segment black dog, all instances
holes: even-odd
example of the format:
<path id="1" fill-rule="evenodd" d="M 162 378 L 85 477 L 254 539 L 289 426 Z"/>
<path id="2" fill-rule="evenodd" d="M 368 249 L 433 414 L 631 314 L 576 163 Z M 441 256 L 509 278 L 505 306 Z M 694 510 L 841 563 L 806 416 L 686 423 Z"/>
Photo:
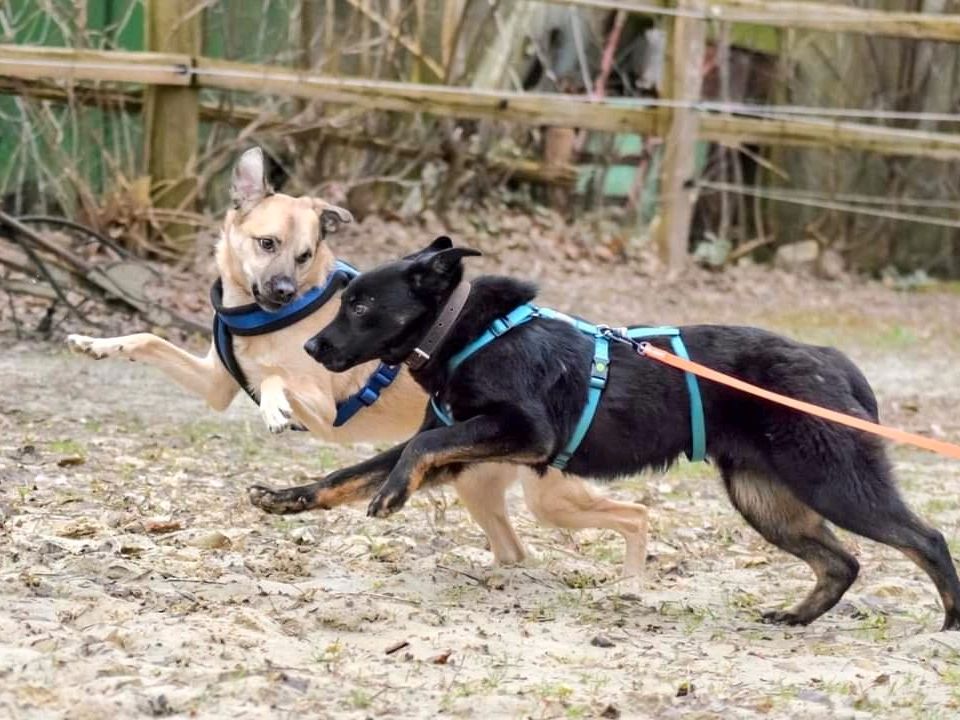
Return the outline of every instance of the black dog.
<path id="1" fill-rule="evenodd" d="M 901 550 L 934 580 L 946 609 L 943 629 L 960 629 L 960 582 L 943 536 L 917 518 L 899 497 L 882 442 L 870 435 L 761 401 L 713 383 L 701 382 L 707 433 L 707 452 L 720 469 L 731 503 L 765 539 L 808 563 L 818 577 L 814 590 L 791 611 L 767 613 L 769 621 L 807 624 L 834 606 L 858 575 L 859 563 L 839 542 L 825 521 Z M 569 439 L 583 410 L 593 359 L 593 341 L 564 320 L 535 318 L 503 334 L 449 373 L 448 360 L 487 329 L 493 321 L 535 297 L 531 283 L 487 275 L 475 281 L 451 331 L 413 377 L 456 419 L 451 426 L 443 425 L 429 408 L 421 431 L 408 442 L 356 466 L 336 472 L 319 483 L 277 492 L 274 501 L 299 509 L 333 505 L 342 492 L 352 497 L 377 489 L 368 514 L 381 516 L 395 512 L 421 484 L 449 481 L 466 464 L 482 461 L 513 462 L 543 471 Z M 440 238 L 422 252 L 359 276 L 345 289 L 337 319 L 305 345 L 308 352 L 330 370 L 341 371 L 372 358 L 395 365 L 407 359 L 430 331 L 462 280 L 462 257 L 480 254 Z M 610 348 L 609 380 L 589 430 L 565 471 L 601 480 L 666 466 L 691 448 L 690 401 L 682 372 L 638 356 L 629 346 L 613 343 Z M 693 360 L 774 391 L 876 422 L 877 402 L 865 378 L 849 359 L 834 349 L 805 345 L 755 328 L 699 325 L 682 328 L 682 336 Z"/>

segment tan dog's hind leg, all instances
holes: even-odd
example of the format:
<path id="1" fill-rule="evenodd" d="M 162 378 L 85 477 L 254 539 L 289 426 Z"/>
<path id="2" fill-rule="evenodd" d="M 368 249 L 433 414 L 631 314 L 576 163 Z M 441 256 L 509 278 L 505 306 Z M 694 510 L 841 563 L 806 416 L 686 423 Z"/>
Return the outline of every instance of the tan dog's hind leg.
<path id="1" fill-rule="evenodd" d="M 87 354 L 97 359 L 119 357 L 144 362 L 159 369 L 171 379 L 190 392 L 204 399 L 213 410 L 222 411 L 228 406 L 240 388 L 222 364 L 213 345 L 205 358 L 197 357 L 152 334 L 139 333 L 131 335 L 109 338 L 96 338 L 80 335 L 68 335 L 67 342 L 70 348 L 76 352 Z"/>
<path id="2" fill-rule="evenodd" d="M 614 530 L 622 535 L 627 544 L 622 575 L 626 578 L 642 578 L 645 563 L 648 528 L 648 509 L 640 504 L 613 500 L 602 495 L 584 481 L 551 468 L 542 476 L 535 473 L 525 473 L 522 479 L 526 503 L 533 514 L 544 524 L 567 529 L 598 528 Z"/>
<path id="3" fill-rule="evenodd" d="M 507 510 L 505 496 L 506 490 L 515 481 L 519 468 L 504 464 L 480 464 L 466 467 L 455 483 L 455 488 L 459 498 L 472 518 L 485 532 L 496 564 L 509 565 L 522 562 L 527 554 L 512 525 Z"/>

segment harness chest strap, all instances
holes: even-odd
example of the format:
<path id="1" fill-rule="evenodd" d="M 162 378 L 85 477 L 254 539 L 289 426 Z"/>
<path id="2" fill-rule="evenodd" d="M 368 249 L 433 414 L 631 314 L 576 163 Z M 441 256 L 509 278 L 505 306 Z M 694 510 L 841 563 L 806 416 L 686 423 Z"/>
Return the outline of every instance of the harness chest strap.
<path id="1" fill-rule="evenodd" d="M 496 319 L 484 333 L 451 358 L 447 366 L 451 374 L 468 358 L 503 334 L 535 317 L 541 317 L 568 322 L 581 332 L 594 337 L 594 352 L 586 402 L 573 433 L 563 448 L 550 463 L 554 467 L 563 470 L 582 442 L 592 423 L 609 375 L 609 342 L 599 326 L 559 312 L 527 303 L 516 308 L 504 317 Z M 688 457 L 693 461 L 702 461 L 706 453 L 706 438 L 704 414 L 698 380 L 692 373 L 686 372 L 685 377 L 691 405 L 691 451 Z M 625 334 L 632 338 L 669 337 L 675 353 L 685 358 L 689 357 L 679 329 L 675 327 L 625 328 Z M 435 398 L 431 397 L 431 407 L 438 418 L 446 425 L 452 425 L 454 420 L 451 414 L 437 403 Z"/>
<path id="2" fill-rule="evenodd" d="M 592 423 L 602 395 L 607 383 L 609 371 L 609 341 L 605 338 L 599 336 L 595 337 L 595 344 L 586 404 L 582 412 L 574 431 L 563 450 L 557 454 L 550 464 L 559 469 L 564 469 L 573 455 L 579 447 Z"/>
<path id="3" fill-rule="evenodd" d="M 322 286 L 312 288 L 276 312 L 268 312 L 255 304 L 225 308 L 222 303 L 222 281 L 218 279 L 211 289 L 210 298 L 215 311 L 213 326 L 214 345 L 221 361 L 230 374 L 253 401 L 259 405 L 259 398 L 249 384 L 237 360 L 233 347 L 233 335 L 254 336 L 272 333 L 287 327 L 308 316 L 326 304 L 338 290 L 359 274 L 357 269 L 345 262 L 337 260 L 333 269 Z M 378 400 L 382 391 L 392 383 L 399 373 L 399 366 L 392 366 L 381 363 L 359 391 L 337 404 L 337 414 L 333 424 L 336 428 L 342 426 L 364 407 L 368 407 Z M 302 426 L 297 425 L 292 429 L 305 430 Z"/>

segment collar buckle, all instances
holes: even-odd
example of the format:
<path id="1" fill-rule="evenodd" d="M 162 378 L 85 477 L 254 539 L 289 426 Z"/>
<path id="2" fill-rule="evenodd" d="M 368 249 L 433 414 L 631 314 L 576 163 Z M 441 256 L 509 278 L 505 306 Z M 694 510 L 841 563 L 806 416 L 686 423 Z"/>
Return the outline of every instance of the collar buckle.
<path id="1" fill-rule="evenodd" d="M 466 281 L 462 281 L 453 291 L 430 329 L 420 342 L 420 346 L 416 347 L 404 361 L 413 370 L 418 370 L 424 367 L 431 359 L 432 355 L 443 342 L 453 328 L 469 297 L 471 285 Z"/>
<path id="2" fill-rule="evenodd" d="M 405 361 L 410 368 L 414 370 L 421 368 L 430 360 L 431 355 L 418 347 L 414 349 Z"/>

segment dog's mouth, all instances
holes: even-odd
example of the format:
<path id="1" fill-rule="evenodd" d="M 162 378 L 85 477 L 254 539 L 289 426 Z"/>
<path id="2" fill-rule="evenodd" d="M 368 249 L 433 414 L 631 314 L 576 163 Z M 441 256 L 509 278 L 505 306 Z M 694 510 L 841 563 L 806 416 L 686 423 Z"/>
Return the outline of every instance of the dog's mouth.
<path id="1" fill-rule="evenodd" d="M 358 364 L 355 358 L 341 352 L 321 335 L 317 335 L 307 341 L 304 345 L 305 352 L 316 361 L 332 372 L 342 372 Z"/>
<path id="2" fill-rule="evenodd" d="M 270 298 L 263 294 L 257 286 L 252 287 L 252 295 L 257 305 L 258 305 L 264 310 L 272 313 L 277 312 L 290 302 L 279 302 Z"/>
<path id="3" fill-rule="evenodd" d="M 333 357 L 328 357 L 319 361 L 326 369 L 332 372 L 343 372 L 354 366 L 354 363 L 345 358 Z"/>

